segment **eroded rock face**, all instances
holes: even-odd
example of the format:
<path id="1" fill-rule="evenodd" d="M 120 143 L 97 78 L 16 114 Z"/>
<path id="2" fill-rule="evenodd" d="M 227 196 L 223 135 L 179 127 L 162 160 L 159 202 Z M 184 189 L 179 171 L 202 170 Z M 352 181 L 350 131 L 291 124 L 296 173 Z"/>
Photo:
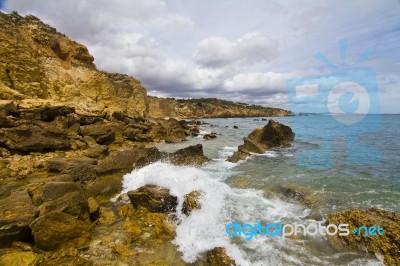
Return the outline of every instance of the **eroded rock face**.
<path id="1" fill-rule="evenodd" d="M 386 265 L 400 265 L 400 216 L 392 212 L 374 208 L 368 210 L 356 209 L 331 213 L 328 217 L 327 224 L 349 224 L 349 230 L 357 229 L 363 226 L 369 227 L 372 226 L 380 226 L 383 230 L 383 235 L 369 236 L 363 233 L 359 235 L 352 232 L 347 236 L 339 236 L 339 234 L 329 238 L 329 241 L 337 248 L 343 250 L 350 249 L 369 252 L 382 255 Z"/>
<path id="2" fill-rule="evenodd" d="M 55 250 L 63 245 L 71 245 L 82 246 L 87 243 L 90 232 L 90 227 L 88 223 L 84 222 L 69 214 L 61 212 L 50 212 L 34 220 L 30 225 L 36 246 L 46 251 Z"/>
<path id="3" fill-rule="evenodd" d="M 152 212 L 163 212 L 161 213 L 170 212 L 174 212 L 178 204 L 177 197 L 170 195 L 169 190 L 164 188 L 152 185 L 146 185 L 136 190 L 127 192 L 127 194 L 131 202 L 136 208 L 143 207 L 147 209 Z"/>
<path id="4" fill-rule="evenodd" d="M 0 98 L 14 100 L 31 98 L 48 99 L 64 102 L 93 111 L 105 110 L 109 112 L 123 112 L 133 117 L 137 116 L 144 117 L 147 112 L 146 90 L 137 79 L 126 75 L 106 73 L 97 70 L 93 62 L 94 58 L 90 55 L 86 47 L 71 40 L 51 27 L 45 24 L 35 17 L 30 15 L 23 17 L 14 12 L 10 14 L 0 13 L 0 58 Z"/>
<path id="5" fill-rule="evenodd" d="M 225 248 L 219 247 L 214 248 L 214 249 L 207 252 L 207 262 L 208 262 L 210 266 L 234 266 L 236 265 L 235 261 L 230 258 L 227 254 Z"/>
<path id="6" fill-rule="evenodd" d="M 37 215 L 37 209 L 32 203 L 32 201 L 27 191 L 20 191 L 12 194 L 8 197 L 0 200 L 0 248 L 10 245 L 14 241 L 27 241 L 30 237 L 30 231 L 29 224 L 34 220 Z"/>
<path id="7" fill-rule="evenodd" d="M 252 131 L 244 140 L 244 144 L 239 146 L 237 151 L 232 156 L 228 158 L 228 161 L 233 162 L 237 162 L 245 159 L 253 153 L 257 153 L 260 154 L 265 152 L 269 149 L 275 147 L 286 146 L 290 145 L 290 143 L 294 138 L 294 134 L 291 129 L 291 128 L 278 122 L 276 122 L 271 119 L 266 126 L 258 128 Z"/>

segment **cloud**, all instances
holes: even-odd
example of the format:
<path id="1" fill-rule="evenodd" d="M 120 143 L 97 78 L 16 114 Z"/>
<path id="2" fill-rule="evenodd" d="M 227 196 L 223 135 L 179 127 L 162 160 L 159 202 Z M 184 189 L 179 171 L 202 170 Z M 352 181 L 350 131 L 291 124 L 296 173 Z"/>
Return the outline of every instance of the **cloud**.
<path id="1" fill-rule="evenodd" d="M 277 57 L 278 53 L 278 46 L 277 42 L 269 38 L 268 38 L 257 32 L 250 32 L 235 41 L 231 41 L 221 37 L 211 37 L 201 41 L 194 55 L 194 61 L 199 64 L 205 67 L 221 67 L 236 63 L 239 64 L 251 65 L 260 62 L 267 61 L 267 62 Z"/>

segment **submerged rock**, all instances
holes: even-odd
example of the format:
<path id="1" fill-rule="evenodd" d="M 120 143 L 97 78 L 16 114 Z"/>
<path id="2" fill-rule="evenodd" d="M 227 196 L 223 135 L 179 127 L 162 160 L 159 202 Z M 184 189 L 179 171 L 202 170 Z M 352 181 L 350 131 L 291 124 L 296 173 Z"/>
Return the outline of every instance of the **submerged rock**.
<path id="1" fill-rule="evenodd" d="M 227 160 L 234 163 L 245 159 L 253 153 L 257 153 L 260 154 L 265 152 L 269 149 L 275 147 L 284 146 L 288 146 L 294 138 L 294 134 L 291 129 L 291 128 L 278 122 L 276 122 L 271 119 L 266 126 L 258 128 L 252 131 L 244 140 L 244 144 L 240 145 L 235 153 L 230 157 Z"/>
<path id="2" fill-rule="evenodd" d="M 14 241 L 27 241 L 30 237 L 30 231 L 29 224 L 34 220 L 37 215 L 37 209 L 32 203 L 32 201 L 27 191 L 20 191 L 12 194 L 8 197 L 4 199 L 0 200 L 0 248 L 5 247 L 9 245 Z"/>
<path id="3" fill-rule="evenodd" d="M 225 248 L 219 247 L 217 247 L 207 252 L 207 263 L 211 266 L 234 266 L 236 265 L 235 261 L 230 258 L 227 254 Z"/>
<path id="4" fill-rule="evenodd" d="M 182 207 L 182 212 L 187 215 L 188 215 L 194 210 L 200 209 L 201 208 L 200 199 L 204 193 L 205 192 L 201 191 L 196 190 L 189 193 L 184 196 L 184 201 Z"/>
<path id="5" fill-rule="evenodd" d="M 135 208 L 141 207 L 140 206 L 145 208 L 152 212 L 163 212 L 161 213 L 170 212 L 174 212 L 178 204 L 177 197 L 170 195 L 169 190 L 164 188 L 152 185 L 145 185 L 136 190 L 127 192 L 127 194 L 131 202 Z"/>
<path id="6" fill-rule="evenodd" d="M 329 238 L 330 243 L 339 249 L 344 250 L 349 249 L 369 252 L 383 256 L 385 264 L 390 265 L 400 265 L 400 216 L 388 211 L 375 208 L 368 209 L 370 210 L 355 209 L 331 213 L 328 217 L 327 224 L 349 224 L 350 235 L 346 236 L 340 236 L 338 234 Z M 367 227 L 376 226 L 383 228 L 382 235 L 378 235 L 375 229 L 375 236 L 366 234 L 364 229 L 360 234 L 352 232 L 353 229 L 359 230 L 363 226 Z"/>

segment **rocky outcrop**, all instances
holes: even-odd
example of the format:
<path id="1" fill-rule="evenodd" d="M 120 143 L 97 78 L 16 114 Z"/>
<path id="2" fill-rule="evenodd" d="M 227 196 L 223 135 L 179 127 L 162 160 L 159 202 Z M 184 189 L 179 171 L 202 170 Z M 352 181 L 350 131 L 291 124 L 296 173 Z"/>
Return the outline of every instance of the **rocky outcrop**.
<path id="1" fill-rule="evenodd" d="M 207 252 L 207 263 L 211 266 L 234 266 L 236 265 L 235 261 L 230 258 L 227 254 L 225 248 L 219 247 L 217 247 Z"/>
<path id="2" fill-rule="evenodd" d="M 109 113 L 120 111 L 134 117 L 144 117 L 147 112 L 147 105 L 146 90 L 137 79 L 124 75 L 107 73 L 98 71 L 93 63 L 94 58 L 90 55 L 86 47 L 71 40 L 51 27 L 45 24 L 35 17 L 30 15 L 23 17 L 14 12 L 10 14 L 0 13 L 0 59 L 0 98 L 13 100 L 33 98 L 50 99 L 61 102 L 67 102 L 71 105 L 90 111 L 105 111 Z"/>
<path id="3" fill-rule="evenodd" d="M 258 128 L 252 131 L 244 140 L 244 144 L 239 146 L 237 151 L 232 156 L 228 158 L 228 161 L 233 162 L 237 162 L 245 159 L 253 153 L 261 154 L 265 152 L 269 149 L 275 147 L 286 146 L 290 145 L 290 143 L 294 138 L 294 134 L 289 126 L 284 125 L 271 119 L 266 126 Z"/>
<path id="4" fill-rule="evenodd" d="M 148 97 L 149 109 L 149 115 L 153 117 L 172 117 L 185 119 L 190 118 L 215 118 L 238 117 L 251 117 L 274 116 L 286 116 L 291 115 L 291 112 L 282 109 L 237 103 L 213 98 L 193 99 L 184 100 L 180 99 L 166 98 Z"/>
<path id="5" fill-rule="evenodd" d="M 374 208 L 368 210 L 356 209 L 332 213 L 328 216 L 327 224 L 349 224 L 350 235 L 346 236 L 341 236 L 338 234 L 329 238 L 330 243 L 339 249 L 344 250 L 352 249 L 354 250 L 365 251 L 382 256 L 386 265 L 400 265 L 400 216 L 392 212 Z M 372 234 L 367 233 L 362 227 L 367 228 L 372 226 L 376 227 Z M 382 227 L 382 235 L 378 235 L 377 226 Z M 361 231 L 360 235 L 357 231 Z M 351 230 L 356 230 L 355 233 Z"/>
<path id="6" fill-rule="evenodd" d="M 72 158 L 54 157 L 48 160 L 46 165 L 48 169 L 53 171 L 57 171 L 62 174 L 66 174 L 70 175 L 73 179 L 75 181 L 83 182 L 93 180 L 97 178 L 96 168 L 97 160 L 93 159 L 83 156 L 77 156 Z"/>
<path id="7" fill-rule="evenodd" d="M 177 197 L 170 195 L 169 190 L 164 188 L 152 185 L 146 185 L 136 190 L 127 192 L 127 194 L 131 202 L 136 208 L 143 207 L 147 209 L 152 212 L 163 212 L 161 213 L 170 212 L 174 212 L 178 204 Z"/>

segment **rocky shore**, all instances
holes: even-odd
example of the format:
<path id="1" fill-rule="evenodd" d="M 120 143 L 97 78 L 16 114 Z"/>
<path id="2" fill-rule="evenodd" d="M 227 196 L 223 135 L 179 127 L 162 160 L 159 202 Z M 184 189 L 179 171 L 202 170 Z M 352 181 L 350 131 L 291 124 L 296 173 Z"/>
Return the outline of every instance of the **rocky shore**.
<path id="1" fill-rule="evenodd" d="M 138 80 L 127 75 L 106 73 L 97 69 L 86 47 L 73 41 L 33 16 L 22 17 L 15 13 L 9 14 L 0 13 L 0 178 L 0 265 L 187 265 L 171 241 L 175 238 L 174 213 L 178 207 L 177 199 L 166 188 L 147 185 L 122 195 L 115 201 L 109 200 L 122 192 L 122 175 L 157 161 L 166 161 L 176 165 L 202 166 L 211 160 L 204 155 L 202 145 L 190 146 L 171 153 L 159 151 L 154 144 L 159 142 L 177 143 L 199 134 L 200 122 L 175 118 L 265 116 L 291 115 L 287 110 L 250 106 L 212 99 L 186 101 L 148 97 L 146 90 Z M 394 214 L 380 210 L 354 210 L 330 215 L 328 221 L 337 222 L 352 220 L 354 224 L 382 222 L 394 232 L 379 242 L 369 239 L 345 239 L 332 239 L 332 243 L 339 246 L 381 254 L 388 265 L 396 265 L 399 255 L 399 218 Z M 253 153 L 262 153 L 271 148 L 289 146 L 295 135 L 288 126 L 270 120 L 267 125 L 252 132 L 229 161 L 234 162 L 245 159 Z M 206 252 L 194 265 L 236 265 L 222 246 Z M 187 216 L 201 207 L 200 200 L 205 192 L 196 190 L 185 195 L 180 211 Z M 309 205 L 313 203 L 306 190 L 285 187 L 286 194 L 302 201 Z M 211 134 L 208 139 L 217 137 Z"/>

